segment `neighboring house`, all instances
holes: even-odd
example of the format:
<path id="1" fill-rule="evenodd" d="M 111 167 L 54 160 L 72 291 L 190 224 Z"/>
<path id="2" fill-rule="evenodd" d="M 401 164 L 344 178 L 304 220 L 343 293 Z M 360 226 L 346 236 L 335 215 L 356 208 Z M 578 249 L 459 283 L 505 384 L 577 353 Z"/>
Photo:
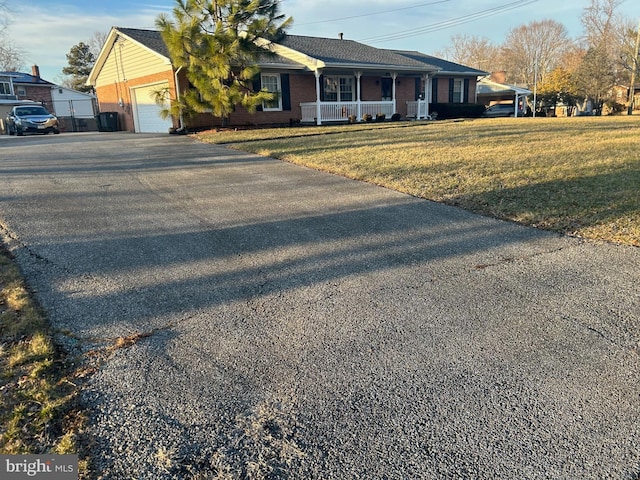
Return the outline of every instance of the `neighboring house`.
<path id="1" fill-rule="evenodd" d="M 12 78 L 13 88 L 15 94 L 18 100 L 27 100 L 40 103 L 46 107 L 50 112 L 54 112 L 51 90 L 56 85 L 41 78 L 38 66 L 34 65 L 30 74 L 19 72 L 0 72 L 0 75 L 7 75 Z"/>
<path id="2" fill-rule="evenodd" d="M 612 93 L 616 102 L 623 105 L 627 106 L 630 99 L 629 95 L 632 89 L 627 85 L 617 85 L 612 88 Z M 640 110 L 640 84 L 635 84 L 633 91 L 633 106 L 634 110 Z"/>
<path id="3" fill-rule="evenodd" d="M 479 79 L 477 86 L 477 101 L 488 107 L 497 103 L 512 103 L 514 106 L 514 116 L 517 116 L 519 111 L 527 112 L 528 107 L 526 101 L 527 97 L 533 93 L 528 89 L 495 81 L 487 77 Z"/>
<path id="4" fill-rule="evenodd" d="M 33 102 L 26 100 L 20 100 L 16 94 L 16 90 L 13 82 L 15 77 L 22 75 L 14 72 L 0 72 L 0 134 L 6 133 L 5 124 L 5 118 L 10 111 L 14 106 Z"/>
<path id="5" fill-rule="evenodd" d="M 276 44 L 265 41 L 260 45 L 273 53 L 257 59 L 261 72 L 254 86 L 278 93 L 277 101 L 264 104 L 253 114 L 238 106 L 229 118 L 229 125 L 264 125 L 345 121 L 351 117 L 360 120 L 365 114 L 376 115 L 382 113 L 389 119 L 395 112 L 405 117 L 425 118 L 428 114 L 428 100 L 432 92 L 431 81 L 442 69 L 429 62 L 428 57 L 417 52 L 402 52 L 380 49 L 349 40 L 288 35 Z M 156 102 L 158 92 L 167 91 L 172 99 L 190 87 L 185 72 L 172 66 L 168 51 L 158 31 L 114 27 L 110 32 L 87 82 L 95 87 L 101 112 L 118 112 L 120 124 L 124 130 L 139 132 L 166 132 L 169 128 L 181 126 L 179 119 L 162 119 L 159 114 L 161 107 Z M 455 84 L 461 87 L 460 101 L 475 99 L 475 78 L 468 68 Z M 210 127 L 221 124 L 221 120 L 207 114 L 189 121 L 189 127 Z"/>
<path id="6" fill-rule="evenodd" d="M 0 72 L 0 118 L 4 118 L 12 106 L 22 103 L 36 102 L 42 104 L 49 111 L 58 117 L 62 131 L 75 131 L 96 130 L 95 118 L 96 104 L 95 96 L 80 92 L 56 85 L 41 78 L 38 66 L 33 65 L 31 74 L 19 72 Z"/>

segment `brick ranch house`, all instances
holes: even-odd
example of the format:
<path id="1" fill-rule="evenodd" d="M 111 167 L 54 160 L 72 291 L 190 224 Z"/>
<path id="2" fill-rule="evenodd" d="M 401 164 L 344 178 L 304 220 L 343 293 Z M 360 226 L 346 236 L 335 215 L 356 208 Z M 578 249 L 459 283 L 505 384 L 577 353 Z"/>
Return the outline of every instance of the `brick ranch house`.
<path id="1" fill-rule="evenodd" d="M 276 44 L 265 41 L 261 46 L 274 54 L 258 59 L 261 72 L 255 87 L 279 93 L 277 100 L 259 107 L 257 112 L 251 114 L 239 106 L 230 116 L 228 125 L 272 125 L 298 123 L 321 124 L 347 120 L 351 115 L 360 121 L 365 114 L 376 115 L 383 112 L 388 119 L 396 112 L 405 118 L 426 118 L 429 114 L 429 103 L 476 103 L 476 80 L 487 73 L 416 52 L 380 49 L 350 40 L 289 35 Z M 166 88 L 173 98 L 190 87 L 185 72 L 173 67 L 166 47 L 158 31 L 115 27 L 110 31 L 87 82 L 95 87 L 101 112 L 117 112 L 120 129 L 133 132 L 167 132 L 169 128 L 182 126 L 180 119 L 162 119 L 159 114 L 161 107 L 155 101 L 155 92 Z M 221 119 L 208 115 L 199 115 L 186 125 L 191 128 L 208 128 L 221 124 Z"/>

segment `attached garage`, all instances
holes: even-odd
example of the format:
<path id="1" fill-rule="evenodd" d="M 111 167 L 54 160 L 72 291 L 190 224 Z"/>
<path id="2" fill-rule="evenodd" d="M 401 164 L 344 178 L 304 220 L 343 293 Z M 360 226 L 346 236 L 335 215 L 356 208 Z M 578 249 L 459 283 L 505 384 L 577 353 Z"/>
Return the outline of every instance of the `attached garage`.
<path id="1" fill-rule="evenodd" d="M 161 106 L 157 104 L 155 100 L 157 91 L 170 88 L 168 83 L 160 83 L 138 87 L 132 89 L 133 110 L 135 126 L 135 132 L 142 133 L 167 133 L 169 129 L 173 126 L 171 117 L 164 119 L 160 116 Z"/>

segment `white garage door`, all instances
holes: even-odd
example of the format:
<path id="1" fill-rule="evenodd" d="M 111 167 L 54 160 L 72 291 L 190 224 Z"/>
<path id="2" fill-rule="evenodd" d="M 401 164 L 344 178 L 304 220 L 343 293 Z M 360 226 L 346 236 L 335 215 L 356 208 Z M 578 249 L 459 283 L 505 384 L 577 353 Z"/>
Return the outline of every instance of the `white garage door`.
<path id="1" fill-rule="evenodd" d="M 154 93 L 160 89 L 168 88 L 168 83 L 156 84 L 132 89 L 134 101 L 135 123 L 136 121 L 135 131 L 143 133 L 167 133 L 172 124 L 171 118 L 163 119 L 160 116 L 161 107 L 155 102 L 155 97 Z"/>

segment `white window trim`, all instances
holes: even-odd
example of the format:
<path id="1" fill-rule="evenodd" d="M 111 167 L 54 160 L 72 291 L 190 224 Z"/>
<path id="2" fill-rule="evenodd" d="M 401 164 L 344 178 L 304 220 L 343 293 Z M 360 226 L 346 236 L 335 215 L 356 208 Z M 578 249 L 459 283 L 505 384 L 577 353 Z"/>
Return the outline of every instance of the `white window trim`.
<path id="1" fill-rule="evenodd" d="M 325 78 L 331 79 L 335 79 L 337 82 L 336 98 L 335 102 L 339 103 L 344 102 L 351 102 L 355 101 L 355 89 L 356 85 L 354 83 L 354 77 L 346 75 L 329 75 Z M 340 88 L 340 80 L 347 79 L 351 84 L 351 99 L 347 100 L 341 100 L 341 94 L 344 93 Z M 325 98 L 327 92 L 325 90 Z M 332 100 L 328 102 L 333 102 Z M 324 88 L 324 85 L 321 87 Z"/>
<path id="2" fill-rule="evenodd" d="M 11 83 L 8 81 L 0 81 L 0 85 L 3 85 L 3 90 L 0 94 L 6 95 L 10 95 L 12 94 L 11 87 Z M 5 90 L 6 88 L 6 92 Z"/>
<path id="3" fill-rule="evenodd" d="M 277 81 L 277 91 L 272 93 L 276 93 L 278 97 L 277 99 L 278 105 L 277 107 L 268 107 L 264 101 L 262 105 L 263 111 L 283 111 L 282 100 L 282 93 L 281 78 L 280 74 L 276 73 L 267 73 L 265 74 L 261 74 L 261 84 L 264 89 L 264 77 L 276 77 Z"/>
<path id="4" fill-rule="evenodd" d="M 454 78 L 454 95 L 453 102 L 456 103 L 463 103 L 464 101 L 464 80 L 460 78 Z M 455 95 L 456 91 L 455 86 L 457 85 L 461 86 L 460 87 L 459 96 L 457 99 Z"/>

